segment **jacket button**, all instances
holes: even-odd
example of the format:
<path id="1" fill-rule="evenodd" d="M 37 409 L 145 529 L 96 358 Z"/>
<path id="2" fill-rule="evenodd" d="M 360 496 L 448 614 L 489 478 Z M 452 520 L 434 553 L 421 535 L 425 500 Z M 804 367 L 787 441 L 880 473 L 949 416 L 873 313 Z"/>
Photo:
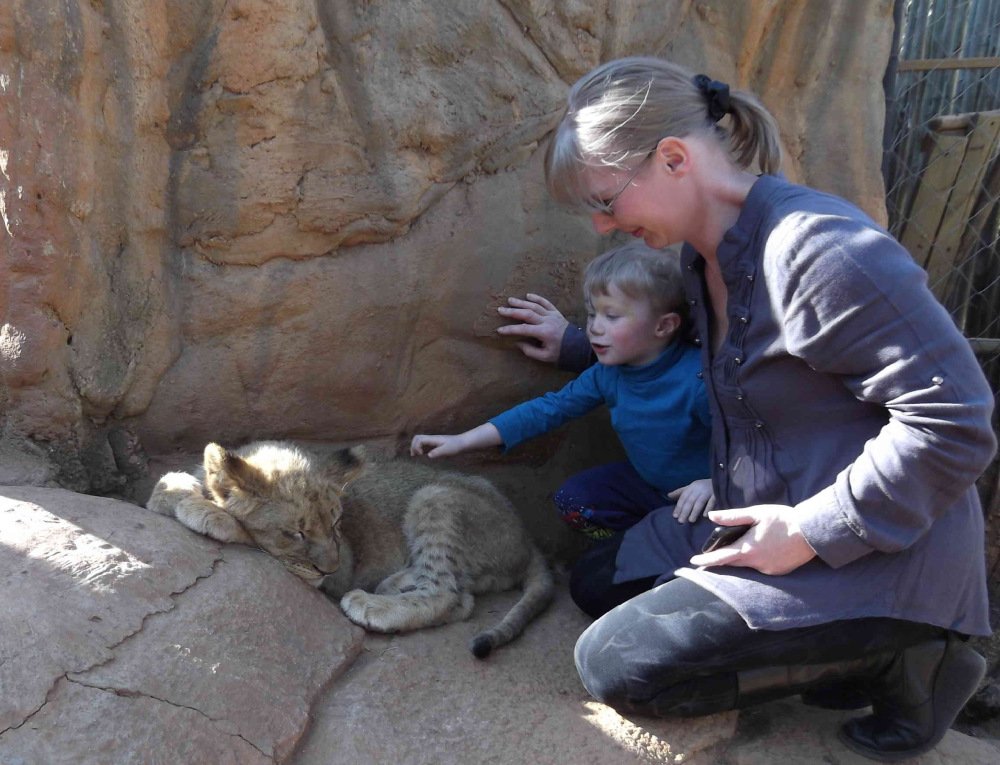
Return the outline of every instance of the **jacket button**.
<path id="1" fill-rule="evenodd" d="M 749 320 L 749 316 L 741 316 L 740 318 L 740 322 L 746 324 L 747 324 Z"/>
<path id="2" fill-rule="evenodd" d="M 742 358 L 738 357 L 734 358 L 734 363 L 737 365 L 741 365 L 742 363 Z"/>
<path id="3" fill-rule="evenodd" d="M 758 420 L 759 421 L 755 421 L 754 426 L 759 429 L 763 427 L 763 423 L 762 422 Z"/>
<path id="4" fill-rule="evenodd" d="M 940 386 L 944 383 L 944 378 L 940 376 L 934 376 L 931 381 L 936 386 Z"/>
<path id="5" fill-rule="evenodd" d="M 694 306 L 697 305 L 697 299 L 690 299 L 689 301 L 690 305 Z"/>
<path id="6" fill-rule="evenodd" d="M 724 463 L 720 463 L 722 462 L 718 463 L 718 467 L 720 470 L 724 470 L 725 468 L 725 467 Z"/>
<path id="7" fill-rule="evenodd" d="M 703 377 L 703 372 L 700 372 L 700 371 L 696 373 L 696 377 L 700 379 L 704 378 Z"/>
<path id="8" fill-rule="evenodd" d="M 695 337 L 692 341 L 695 346 L 699 346 L 701 345 L 701 341 L 700 337 Z"/>

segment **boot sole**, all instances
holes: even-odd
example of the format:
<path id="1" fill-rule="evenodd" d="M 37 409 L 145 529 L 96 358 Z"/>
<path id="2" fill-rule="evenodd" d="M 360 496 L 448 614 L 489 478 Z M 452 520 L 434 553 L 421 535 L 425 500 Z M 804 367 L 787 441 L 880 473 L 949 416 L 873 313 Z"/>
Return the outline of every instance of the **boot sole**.
<path id="1" fill-rule="evenodd" d="M 838 738 L 851 750 L 863 756 L 882 762 L 898 762 L 922 755 L 936 747 L 944 737 L 960 711 L 976 691 L 986 672 L 986 660 L 962 642 L 956 648 L 951 641 L 959 642 L 957 638 L 949 637 L 949 644 L 935 677 L 933 697 L 935 721 L 947 715 L 946 710 L 954 710 L 947 726 L 924 744 L 907 750 L 893 751 L 884 751 L 872 748 L 856 741 L 847 734 L 845 726 L 838 731 Z M 968 677 L 968 682 L 963 685 L 954 682 L 951 688 L 945 688 L 938 692 L 937 687 L 939 681 L 946 677 Z"/>

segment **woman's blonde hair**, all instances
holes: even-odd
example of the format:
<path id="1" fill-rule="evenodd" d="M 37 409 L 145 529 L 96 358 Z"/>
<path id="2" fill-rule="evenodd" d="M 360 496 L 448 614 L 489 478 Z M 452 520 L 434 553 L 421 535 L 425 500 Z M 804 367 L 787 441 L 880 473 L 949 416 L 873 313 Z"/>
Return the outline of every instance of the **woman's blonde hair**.
<path id="1" fill-rule="evenodd" d="M 585 300 L 589 303 L 594 296 L 607 295 L 612 285 L 630 298 L 648 300 L 656 314 L 677 313 L 686 320 L 686 305 L 678 255 L 669 250 L 653 250 L 638 240 L 610 249 L 589 263 L 585 271 L 583 288 Z"/>
<path id="2" fill-rule="evenodd" d="M 569 92 L 567 109 L 548 147 L 546 157 L 546 184 L 554 199 L 564 206 L 575 209 L 605 211 L 604 203 L 592 194 L 583 175 L 584 169 L 608 167 L 626 169 L 634 158 L 648 156 L 666 136 L 713 135 L 727 143 L 735 163 L 745 170 L 755 162 L 762 173 L 773 174 L 779 170 L 781 155 L 777 123 L 764 106 L 749 92 L 729 89 L 728 124 L 717 124 L 709 115 L 709 104 L 705 93 L 695 82 L 695 74 L 682 66 L 660 59 L 648 57 L 628 57 L 603 64 L 579 80 Z"/>

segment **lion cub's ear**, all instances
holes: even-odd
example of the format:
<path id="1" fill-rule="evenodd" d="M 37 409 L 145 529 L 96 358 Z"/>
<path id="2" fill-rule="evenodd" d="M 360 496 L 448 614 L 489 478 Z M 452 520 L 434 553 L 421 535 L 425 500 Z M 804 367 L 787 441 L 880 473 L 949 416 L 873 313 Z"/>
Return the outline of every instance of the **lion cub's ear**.
<path id="1" fill-rule="evenodd" d="M 262 472 L 245 460 L 214 443 L 210 443 L 205 447 L 203 465 L 205 472 L 205 484 L 216 498 L 221 501 L 226 500 L 234 489 L 246 494 L 265 495 L 267 487 L 267 480 Z"/>
<path id="2" fill-rule="evenodd" d="M 356 446 L 345 449 L 341 449 L 334 453 L 326 470 L 331 480 L 339 489 L 339 493 L 342 493 L 347 484 L 356 478 L 364 471 L 367 461 L 367 455 L 364 446 Z"/>

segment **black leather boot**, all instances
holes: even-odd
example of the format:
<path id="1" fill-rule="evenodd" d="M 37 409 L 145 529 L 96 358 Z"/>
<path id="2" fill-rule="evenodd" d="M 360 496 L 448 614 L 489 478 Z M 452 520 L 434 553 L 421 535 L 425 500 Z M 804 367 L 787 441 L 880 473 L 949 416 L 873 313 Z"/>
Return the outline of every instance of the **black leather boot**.
<path id="1" fill-rule="evenodd" d="M 873 704 L 873 714 L 848 721 L 840 730 L 840 738 L 850 749 L 869 758 L 885 762 L 894 762 L 917 756 L 934 748 L 944 736 L 967 701 L 975 692 L 985 672 L 986 661 L 954 633 L 944 637 L 920 643 L 897 653 L 885 669 L 870 681 Z"/>

